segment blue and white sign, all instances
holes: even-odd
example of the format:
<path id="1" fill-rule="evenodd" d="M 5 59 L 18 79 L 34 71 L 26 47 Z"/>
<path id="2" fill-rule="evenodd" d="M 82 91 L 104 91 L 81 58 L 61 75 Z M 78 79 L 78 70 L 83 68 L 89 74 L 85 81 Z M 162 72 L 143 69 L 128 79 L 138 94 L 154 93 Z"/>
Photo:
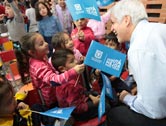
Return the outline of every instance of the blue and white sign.
<path id="1" fill-rule="evenodd" d="M 104 86 L 105 84 L 105 88 L 106 92 L 105 90 L 106 93 L 105 93 L 109 98 L 113 99 L 112 88 L 111 82 L 109 78 L 104 74 L 101 72 L 103 83 Z"/>
<path id="2" fill-rule="evenodd" d="M 85 0 L 67 0 L 66 3 L 68 8 L 71 13 L 73 20 L 75 21 L 82 18 L 87 18 L 94 19 L 100 21 L 101 19 L 100 20 L 100 15 L 99 10 L 97 5 L 96 0 L 87 0 L 89 1 Z"/>
<path id="3" fill-rule="evenodd" d="M 56 107 L 54 108 L 49 110 L 45 112 L 40 112 L 41 115 L 44 115 L 57 118 L 64 119 L 66 120 L 69 119 L 70 116 L 72 112 L 75 108 L 76 107 L 72 107 L 60 108 Z"/>
<path id="4" fill-rule="evenodd" d="M 114 2 L 114 0 L 96 0 L 98 6 L 100 7 L 104 6 L 108 6 L 110 4 Z"/>
<path id="5" fill-rule="evenodd" d="M 98 117 L 100 122 L 101 118 L 105 112 L 106 111 L 105 108 L 105 95 L 106 95 L 112 99 L 113 99 L 112 89 L 111 82 L 107 76 L 105 74 L 101 73 L 103 81 L 103 85 L 101 93 L 99 105 L 98 110 Z"/>
<path id="6" fill-rule="evenodd" d="M 100 121 L 102 117 L 105 112 L 105 92 L 106 88 L 105 84 L 103 84 L 102 91 L 101 92 L 99 104 L 98 109 L 98 117 L 99 121 Z"/>
<path id="7" fill-rule="evenodd" d="M 86 57 L 84 61 L 84 65 L 85 64 L 92 67 L 100 70 L 107 73 L 115 76 L 118 77 L 120 76 L 122 69 L 126 59 L 126 55 L 120 52 L 105 46 L 105 45 L 100 44 L 100 43 L 93 40 L 94 41 L 92 41 L 87 53 Z"/>

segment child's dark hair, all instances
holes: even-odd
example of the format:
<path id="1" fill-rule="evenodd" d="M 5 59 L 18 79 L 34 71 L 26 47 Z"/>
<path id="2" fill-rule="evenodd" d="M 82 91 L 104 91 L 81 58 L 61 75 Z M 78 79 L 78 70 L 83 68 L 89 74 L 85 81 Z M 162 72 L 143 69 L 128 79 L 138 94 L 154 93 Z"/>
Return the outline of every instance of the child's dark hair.
<path id="1" fill-rule="evenodd" d="M 53 54 L 51 58 L 52 65 L 53 65 L 56 70 L 58 70 L 58 67 L 61 66 L 65 66 L 65 65 L 67 58 L 68 55 L 74 55 L 73 51 L 69 49 L 58 49 L 60 50 L 56 50 Z"/>
<path id="2" fill-rule="evenodd" d="M 30 4 L 32 8 L 35 8 L 35 5 L 38 0 L 30 0 Z"/>
<path id="3" fill-rule="evenodd" d="M 3 103 L 6 98 L 9 94 L 10 92 L 13 93 L 14 96 L 14 90 L 12 86 L 7 79 L 3 76 L 4 77 L 0 76 L 0 103 L 2 103 Z M 1 106 L 1 104 L 0 104 L 0 109 L 4 107 L 5 106 Z"/>
<path id="4" fill-rule="evenodd" d="M 8 2 L 4 2 L 3 4 L 6 8 L 7 5 L 7 7 L 11 7 L 9 3 Z"/>
<path id="5" fill-rule="evenodd" d="M 49 17 L 53 15 L 52 14 L 50 10 L 46 4 L 47 3 L 41 2 L 37 2 L 35 5 L 35 6 L 36 20 L 39 21 L 43 19 L 44 18 L 40 15 L 39 10 L 40 12 L 39 8 L 39 4 L 43 4 L 47 9 L 48 15 Z"/>
<path id="6" fill-rule="evenodd" d="M 55 34 L 54 34 L 51 41 L 52 45 L 55 50 L 57 49 L 61 49 L 63 46 L 65 49 L 65 43 L 64 34 L 69 34 L 66 32 L 59 32 Z"/>
<path id="7" fill-rule="evenodd" d="M 22 81 L 24 84 L 27 80 L 27 76 L 29 76 L 29 58 L 30 56 L 28 52 L 30 50 L 35 50 L 34 44 L 36 40 L 36 37 L 35 36 L 39 33 L 28 33 L 22 37 L 20 41 L 21 45 L 21 48 L 19 50 L 15 50 L 16 58 L 17 56 L 18 66 L 19 72 L 21 76 Z"/>
<path id="8" fill-rule="evenodd" d="M 117 44 L 118 46 L 119 44 L 118 40 L 114 32 L 111 32 L 107 34 L 105 38 L 107 40 L 111 41 L 111 40 Z"/>

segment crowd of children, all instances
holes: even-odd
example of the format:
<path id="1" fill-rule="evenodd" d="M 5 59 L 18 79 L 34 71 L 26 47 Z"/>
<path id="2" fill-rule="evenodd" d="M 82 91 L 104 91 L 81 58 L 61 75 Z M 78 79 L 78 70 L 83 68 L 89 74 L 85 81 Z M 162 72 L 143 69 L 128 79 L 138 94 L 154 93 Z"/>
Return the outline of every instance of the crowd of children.
<path id="1" fill-rule="evenodd" d="M 67 83 L 57 87 L 56 90 L 56 95 L 59 107 L 65 107 L 76 106 L 76 108 L 72 114 L 76 121 L 77 120 L 81 121 L 85 120 L 88 120 L 98 116 L 98 106 L 100 98 L 100 95 L 95 91 L 88 91 L 84 86 L 82 80 L 82 76 L 78 75 L 69 81 Z M 57 50 L 53 55 L 52 60 L 52 64 L 56 70 L 57 69 L 60 73 L 63 73 L 76 66 L 78 63 L 76 59 L 72 50 L 66 49 L 60 49 L 62 50 Z M 106 114 L 110 112 L 109 111 L 110 107 L 109 104 L 106 104 Z"/>
<path id="2" fill-rule="evenodd" d="M 38 1 L 36 0 L 32 0 L 27 3 L 28 7 L 25 9 L 24 13 L 20 11 L 19 5 L 17 0 L 5 0 L 3 5 L 5 8 L 5 12 L 0 13 L 0 32 L 3 33 L 7 32 L 9 39 L 13 42 L 15 51 L 17 58 L 18 67 L 23 83 L 26 76 L 30 76 L 33 87 L 40 92 L 44 102 L 42 105 L 36 104 L 31 108 L 27 105 L 23 103 L 24 98 L 28 95 L 26 92 L 15 92 L 12 86 L 4 76 L 0 76 L 0 125 L 27 126 L 35 125 L 37 126 L 42 124 L 47 125 L 52 125 L 55 119 L 47 118 L 45 122 L 43 118 L 30 110 L 43 111 L 56 107 L 66 107 L 77 106 L 72 113 L 72 117 L 76 120 L 81 121 L 86 121 L 98 116 L 98 107 L 100 99 L 101 91 L 103 84 L 100 70 L 96 69 L 92 72 L 93 68 L 87 67 L 83 63 L 92 40 L 95 40 L 108 47 L 123 53 L 128 53 L 120 42 L 115 31 L 106 34 L 105 24 L 110 20 L 111 8 L 108 12 L 101 16 L 101 21 L 83 18 L 73 21 L 70 13 L 64 0 L 51 1 L 43 0 Z M 121 91 L 136 95 L 137 91 L 135 87 L 133 92 L 123 79 L 114 76 L 106 74 L 110 81 L 113 88 L 113 99 L 106 99 L 105 108 L 105 114 L 107 117 L 106 122 L 109 126 L 111 118 L 110 113 L 111 108 L 119 106 L 122 104 L 119 100 L 119 95 L 121 101 L 122 97 Z M 25 28 L 25 17 L 28 17 L 28 27 Z M 99 89 L 97 91 L 94 83 L 94 77 Z M 86 82 L 89 88 L 85 87 Z M 124 68 L 124 70 L 128 70 L 128 68 Z M 86 68 L 88 72 L 84 72 Z M 116 5 L 114 2 L 112 6 Z"/>

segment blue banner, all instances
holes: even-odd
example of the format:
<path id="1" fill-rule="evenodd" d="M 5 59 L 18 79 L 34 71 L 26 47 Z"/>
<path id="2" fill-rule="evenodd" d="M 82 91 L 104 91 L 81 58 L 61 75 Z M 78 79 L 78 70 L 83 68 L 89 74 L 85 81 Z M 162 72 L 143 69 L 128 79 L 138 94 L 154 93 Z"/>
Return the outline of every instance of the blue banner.
<path id="1" fill-rule="evenodd" d="M 101 92 L 99 105 L 98 108 L 98 117 L 99 121 L 100 121 L 102 117 L 105 112 L 105 91 L 106 87 L 104 83 L 103 86 L 103 87 Z"/>
<path id="2" fill-rule="evenodd" d="M 114 0 L 96 0 L 97 4 L 99 7 L 104 6 L 108 6 L 110 4 L 114 2 Z"/>
<path id="3" fill-rule="evenodd" d="M 56 107 L 54 108 L 49 110 L 45 112 L 40 112 L 40 114 L 52 117 L 63 119 L 67 120 L 67 118 L 68 120 L 72 112 L 75 108 L 76 107 L 72 107 L 60 108 Z"/>
<path id="4" fill-rule="evenodd" d="M 122 69 L 126 59 L 126 55 L 116 50 L 110 48 L 93 40 L 91 43 L 91 44 L 88 50 L 87 54 L 85 58 L 84 63 L 85 64 L 92 67 L 100 70 L 107 73 L 115 76 L 118 77 L 120 76 Z"/>
<path id="5" fill-rule="evenodd" d="M 107 93 L 105 93 L 109 98 L 113 99 L 112 88 L 111 81 L 110 80 L 105 74 L 101 73 L 102 75 L 103 85 L 105 85 L 105 89 L 106 91 L 105 92 Z"/>
<path id="6" fill-rule="evenodd" d="M 66 3 L 69 10 L 71 14 L 74 21 L 75 21 L 82 18 L 87 18 L 94 19 L 100 21 L 101 19 L 100 20 L 100 15 L 99 10 L 97 5 L 96 0 L 87 0 L 89 1 L 85 0 L 66 0 Z"/>

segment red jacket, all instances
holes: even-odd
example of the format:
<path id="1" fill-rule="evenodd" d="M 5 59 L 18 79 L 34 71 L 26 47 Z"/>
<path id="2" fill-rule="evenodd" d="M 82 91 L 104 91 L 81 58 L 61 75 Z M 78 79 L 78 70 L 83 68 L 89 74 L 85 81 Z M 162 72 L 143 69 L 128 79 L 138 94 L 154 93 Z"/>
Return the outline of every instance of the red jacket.
<path id="1" fill-rule="evenodd" d="M 84 32 L 85 37 L 85 41 L 81 41 L 79 40 L 77 35 L 78 29 L 77 28 L 73 29 L 72 33 L 71 34 L 72 39 L 74 43 L 75 48 L 79 50 L 83 56 L 86 56 L 86 54 L 90 45 L 91 41 L 95 39 L 94 34 L 91 28 L 89 27 L 85 27 L 84 29 L 80 29 Z"/>
<path id="2" fill-rule="evenodd" d="M 89 101 L 88 99 L 89 97 L 85 93 L 87 90 L 83 87 L 81 79 L 80 81 L 79 79 L 78 83 L 76 83 L 77 78 L 74 79 L 70 81 L 66 83 L 68 84 L 64 84 L 60 86 L 57 86 L 56 89 L 56 94 L 59 106 L 62 107 L 67 107 L 76 106 L 76 110 L 75 108 L 74 113 L 79 114 L 84 113 L 82 112 L 86 112 L 94 106 L 92 103 L 93 102 L 87 102 Z"/>

